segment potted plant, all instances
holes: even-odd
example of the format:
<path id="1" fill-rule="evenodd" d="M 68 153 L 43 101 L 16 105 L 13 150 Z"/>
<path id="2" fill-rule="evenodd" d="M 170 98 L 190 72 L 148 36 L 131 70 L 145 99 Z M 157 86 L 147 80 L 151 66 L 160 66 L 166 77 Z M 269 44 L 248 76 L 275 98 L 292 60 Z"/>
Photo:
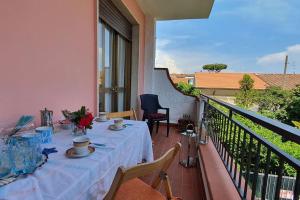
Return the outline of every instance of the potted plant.
<path id="1" fill-rule="evenodd" d="M 70 120 L 74 125 L 73 131 L 75 135 L 84 134 L 86 134 L 86 129 L 92 129 L 92 122 L 94 117 L 93 117 L 92 113 L 88 111 L 88 109 L 84 106 L 82 106 L 79 110 L 72 112 L 71 112 L 68 110 L 63 110 L 62 113 L 66 119 Z"/>

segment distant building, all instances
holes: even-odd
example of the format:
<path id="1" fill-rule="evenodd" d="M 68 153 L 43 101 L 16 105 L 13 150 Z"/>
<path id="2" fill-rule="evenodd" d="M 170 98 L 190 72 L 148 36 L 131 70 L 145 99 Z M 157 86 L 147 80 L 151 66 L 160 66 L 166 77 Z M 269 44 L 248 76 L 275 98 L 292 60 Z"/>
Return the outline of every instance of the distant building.
<path id="1" fill-rule="evenodd" d="M 294 88 L 298 85 L 300 85 L 300 74 L 285 74 L 287 75 L 281 74 L 257 74 L 257 76 L 269 85 L 272 86 L 278 86 L 289 90 Z"/>
<path id="2" fill-rule="evenodd" d="M 194 74 L 171 74 L 171 78 L 174 83 L 184 82 L 193 85 L 201 90 L 205 94 L 216 97 L 226 102 L 234 104 L 235 96 L 238 91 L 239 93 L 240 86 L 239 81 L 242 80 L 244 74 L 249 74 L 254 81 L 254 89 L 259 91 L 260 90 L 264 90 L 270 86 L 277 86 L 281 87 L 285 89 L 292 89 L 299 85 L 300 85 L 300 74 L 285 74 L 287 75 L 279 74 L 267 74 L 245 73 L 225 73 L 221 72 L 217 73 L 211 72 L 197 72 Z"/>
<path id="3" fill-rule="evenodd" d="M 202 93 L 209 95 L 214 96 L 220 99 L 229 103 L 234 104 L 235 96 L 240 90 L 240 85 L 239 83 L 242 79 L 245 73 L 214 73 L 198 72 L 196 73 L 195 74 L 195 87 L 201 89 Z M 257 75 L 252 73 L 248 73 L 254 81 L 254 85 L 253 89 L 258 90 L 265 90 L 269 85 L 257 76 Z"/>
<path id="4" fill-rule="evenodd" d="M 178 83 L 180 82 L 187 83 L 191 85 L 195 85 L 194 84 L 195 77 L 194 74 L 170 74 L 171 78 L 174 83 Z"/>

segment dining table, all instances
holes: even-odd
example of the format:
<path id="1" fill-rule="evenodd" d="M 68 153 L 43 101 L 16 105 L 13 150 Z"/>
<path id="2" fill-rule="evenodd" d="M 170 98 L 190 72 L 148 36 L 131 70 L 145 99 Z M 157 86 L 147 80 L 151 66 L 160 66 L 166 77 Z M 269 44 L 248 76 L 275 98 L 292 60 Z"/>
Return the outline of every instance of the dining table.
<path id="1" fill-rule="evenodd" d="M 71 130 L 60 130 L 53 134 L 51 143 L 43 145 L 43 147 L 51 148 L 55 147 L 58 152 L 49 154 L 47 162 L 43 165 L 35 170 L 33 174 L 19 176 L 17 180 L 4 186 L 0 187 L 0 200 L 72 200 L 103 199 L 110 187 L 114 178 L 118 168 L 122 166 L 126 168 L 134 166 L 142 162 L 153 162 L 153 155 L 152 142 L 148 127 L 146 123 L 142 121 L 124 120 L 125 128 L 121 130 L 112 130 L 108 127 L 113 124 L 113 120 L 109 120 L 104 122 L 93 122 L 93 129 L 88 129 L 86 135 L 92 143 L 104 145 L 94 145 L 95 151 L 90 155 L 86 157 L 70 159 L 66 155 L 66 150 L 72 148 L 74 136 Z"/>

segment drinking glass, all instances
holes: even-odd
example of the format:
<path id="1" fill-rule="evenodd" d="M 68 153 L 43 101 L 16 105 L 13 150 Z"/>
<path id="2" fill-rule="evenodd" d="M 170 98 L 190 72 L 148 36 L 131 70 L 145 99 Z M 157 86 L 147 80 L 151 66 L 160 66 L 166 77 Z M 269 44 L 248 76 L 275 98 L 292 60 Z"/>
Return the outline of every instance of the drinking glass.
<path id="1" fill-rule="evenodd" d="M 0 178 L 2 178 L 9 174 L 10 174 L 12 166 L 11 160 L 9 154 L 9 149 L 7 144 L 6 143 L 6 138 L 2 137 L 2 139 L 0 136 Z"/>

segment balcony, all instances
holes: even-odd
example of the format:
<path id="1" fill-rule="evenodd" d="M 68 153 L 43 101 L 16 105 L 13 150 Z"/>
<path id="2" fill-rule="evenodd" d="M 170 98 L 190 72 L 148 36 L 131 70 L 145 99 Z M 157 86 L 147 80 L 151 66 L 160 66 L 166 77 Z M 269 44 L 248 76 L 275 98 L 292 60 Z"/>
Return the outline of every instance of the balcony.
<path id="1" fill-rule="evenodd" d="M 280 136 L 283 142 L 289 141 L 288 145 L 293 144 L 295 148 L 299 147 L 300 141 L 300 134 L 299 130 L 271 119 L 259 115 L 253 112 L 250 112 L 208 96 L 202 95 L 201 100 L 203 107 L 203 114 L 202 121 L 206 131 L 210 137 L 211 141 L 218 153 L 227 171 L 231 178 L 233 183 L 242 199 L 298 199 L 300 190 L 299 186 L 300 176 L 300 161 L 293 157 L 276 146 L 262 136 L 256 133 L 244 124 L 253 123 L 265 131 L 271 132 L 275 135 Z"/>
<path id="2" fill-rule="evenodd" d="M 199 164 L 197 169 L 189 172 L 194 174 L 193 177 L 199 177 L 197 190 L 200 195 L 196 198 L 212 199 L 299 199 L 299 191 L 300 161 L 271 142 L 275 139 L 281 141 L 283 145 L 290 145 L 294 148 L 300 148 L 300 131 L 293 127 L 230 104 L 209 96 L 203 95 L 196 97 L 186 96 L 182 94 L 176 89 L 171 81 L 167 70 L 160 69 L 156 69 L 156 76 L 161 81 L 157 84 L 161 87 L 154 87 L 164 105 L 172 108 L 170 112 L 173 120 L 178 119 L 178 116 L 185 114 L 190 115 L 201 128 L 201 136 L 197 141 L 195 147 L 197 153 Z M 153 136 L 158 145 L 153 147 L 160 149 L 162 144 L 166 146 L 169 141 L 159 136 Z M 174 138 L 179 138 L 180 132 L 174 129 L 170 139 L 172 144 Z M 272 140 L 266 139 L 261 132 L 266 132 L 272 135 Z M 198 144 L 205 139 L 204 135 L 210 136 L 206 144 Z M 184 182 L 179 184 L 175 181 L 174 188 L 180 188 Z M 180 179 L 180 175 L 173 174 L 175 180 Z M 180 190 L 174 190 L 181 194 Z M 173 99 L 168 98 L 172 95 Z M 254 131 L 259 130 L 259 133 Z"/>
<path id="3" fill-rule="evenodd" d="M 19 116 L 27 113 L 36 116 L 35 124 L 39 126 L 39 110 L 46 107 L 53 110 L 55 122 L 61 118 L 61 110 L 67 108 L 73 110 L 85 104 L 96 116 L 112 93 L 115 100 L 122 95 L 127 108 L 135 108 L 140 120 L 142 113 L 140 109 L 139 94 L 146 93 L 156 93 L 162 105 L 170 108 L 170 120 L 173 125 L 169 138 L 165 137 L 165 128 L 160 129 L 158 134 L 153 134 L 155 159 L 160 156 L 175 143 L 181 139 L 184 147 L 169 170 L 174 194 L 186 200 L 207 199 L 223 200 L 232 199 L 287 199 L 299 200 L 300 186 L 300 161 L 285 152 L 247 126 L 244 122 L 255 124 L 259 129 L 274 133 L 275 137 L 300 149 L 300 131 L 289 126 L 204 95 L 197 97 L 185 95 L 175 89 L 167 69 L 155 69 L 154 63 L 155 51 L 155 19 L 164 20 L 175 19 L 208 18 L 213 5 L 213 0 L 201 0 L 174 1 L 172 5 L 167 5 L 165 1 L 155 0 L 103 0 L 99 1 L 89 0 L 85 1 L 79 0 L 44 1 L 37 4 L 35 0 L 25 1 L 4 1 L 0 3 L 1 26 L 1 55 L 6 55 L 0 58 L 1 67 L 0 80 L 0 112 L 0 128 L 12 126 Z M 193 142 L 191 154 L 197 158 L 197 168 L 185 169 L 177 163 L 186 156 L 187 144 L 176 127 L 177 120 L 184 115 L 188 115 L 201 129 L 201 135 Z M 121 64 L 128 65 L 123 81 L 127 84 L 100 88 L 107 74 L 116 79 Z M 209 137 L 207 144 L 200 144 L 205 134 Z M 144 177 L 144 182 L 150 182 L 153 177 Z M 110 9 L 102 9 L 109 3 Z M 99 10 L 104 11 L 99 19 Z M 119 102 L 114 101 L 116 108 Z M 115 71 L 108 71 L 113 67 Z M 116 17 L 111 20 L 110 16 Z"/>

